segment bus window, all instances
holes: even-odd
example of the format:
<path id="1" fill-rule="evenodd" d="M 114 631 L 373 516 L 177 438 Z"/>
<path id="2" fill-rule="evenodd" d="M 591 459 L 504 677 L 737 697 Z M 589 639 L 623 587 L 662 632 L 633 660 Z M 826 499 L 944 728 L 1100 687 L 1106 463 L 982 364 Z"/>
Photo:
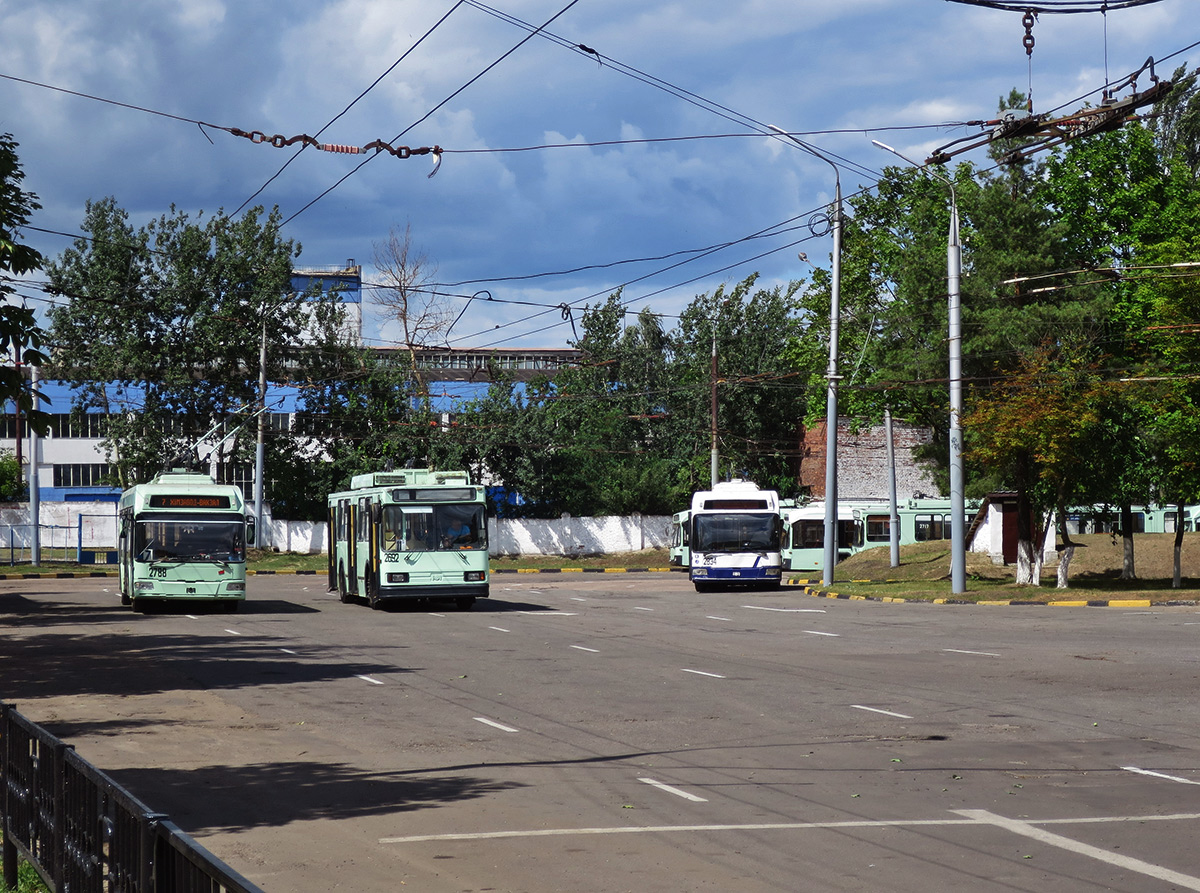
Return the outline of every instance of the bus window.
<path id="1" fill-rule="evenodd" d="M 915 540 L 920 541 L 926 541 L 948 539 L 951 527 L 948 516 L 933 514 L 915 515 Z"/>
<path id="2" fill-rule="evenodd" d="M 795 548 L 822 548 L 824 543 L 824 522 L 819 520 L 800 520 L 793 525 L 793 543 Z"/>
<path id="3" fill-rule="evenodd" d="M 440 544 L 442 549 L 457 550 L 486 548 L 486 528 L 482 505 L 439 505 L 434 507 L 435 522 L 440 536 Z"/>
<path id="4" fill-rule="evenodd" d="M 886 515 L 869 515 L 866 520 L 866 540 L 869 542 L 886 542 L 890 540 L 890 517 Z"/>

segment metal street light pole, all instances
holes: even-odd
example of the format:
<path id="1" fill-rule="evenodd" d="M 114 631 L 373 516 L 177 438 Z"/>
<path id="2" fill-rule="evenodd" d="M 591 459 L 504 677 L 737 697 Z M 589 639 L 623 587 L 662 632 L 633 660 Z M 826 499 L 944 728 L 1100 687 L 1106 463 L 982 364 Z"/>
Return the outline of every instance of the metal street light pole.
<path id="1" fill-rule="evenodd" d="M 715 488 L 719 480 L 718 413 L 717 390 L 717 376 L 718 372 L 717 357 L 717 316 L 712 319 L 710 382 L 710 432 L 711 436 L 710 455 L 710 466 L 711 486 Z"/>
<path id="2" fill-rule="evenodd" d="M 951 179 L 913 161 L 894 148 L 876 140 L 872 140 L 874 145 L 899 157 L 948 186 L 950 193 L 950 219 L 947 254 L 948 298 L 949 397 L 950 403 L 949 434 L 950 491 L 951 501 L 951 572 L 952 592 L 957 595 L 966 592 L 965 569 L 965 510 L 961 420 L 962 409 L 961 320 L 961 258 L 960 223 L 955 187 Z"/>
<path id="3" fill-rule="evenodd" d="M 774 131 L 832 167 L 835 174 L 835 198 L 831 222 L 833 241 L 831 269 L 831 290 L 829 356 L 827 373 L 826 456 L 823 586 L 833 584 L 835 566 L 837 562 L 838 505 L 837 470 L 838 382 L 841 377 L 838 373 L 841 261 L 843 207 L 839 167 L 819 151 L 775 125 L 767 125 Z"/>

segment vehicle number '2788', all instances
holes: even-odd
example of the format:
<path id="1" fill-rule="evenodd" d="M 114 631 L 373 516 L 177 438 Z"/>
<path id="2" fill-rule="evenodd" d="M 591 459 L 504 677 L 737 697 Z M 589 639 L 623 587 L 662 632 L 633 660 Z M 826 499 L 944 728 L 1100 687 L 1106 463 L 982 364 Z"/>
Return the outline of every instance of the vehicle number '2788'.
<path id="1" fill-rule="evenodd" d="M 167 569 L 164 567 L 151 567 L 149 569 L 151 577 L 158 578 L 166 578 L 167 574 Z"/>

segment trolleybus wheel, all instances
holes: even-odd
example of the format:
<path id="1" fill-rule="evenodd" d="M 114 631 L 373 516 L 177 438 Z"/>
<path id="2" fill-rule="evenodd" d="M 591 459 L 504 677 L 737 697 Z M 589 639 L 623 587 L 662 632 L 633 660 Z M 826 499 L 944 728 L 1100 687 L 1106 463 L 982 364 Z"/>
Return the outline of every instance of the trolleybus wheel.
<path id="1" fill-rule="evenodd" d="M 128 595 L 122 592 L 120 598 L 121 604 L 127 606 L 131 604 L 132 600 Z"/>
<path id="2" fill-rule="evenodd" d="M 338 574 L 338 581 L 337 585 L 340 601 L 345 604 L 351 602 L 352 597 L 347 589 L 345 581 L 345 574 L 344 565 L 339 565 Z"/>

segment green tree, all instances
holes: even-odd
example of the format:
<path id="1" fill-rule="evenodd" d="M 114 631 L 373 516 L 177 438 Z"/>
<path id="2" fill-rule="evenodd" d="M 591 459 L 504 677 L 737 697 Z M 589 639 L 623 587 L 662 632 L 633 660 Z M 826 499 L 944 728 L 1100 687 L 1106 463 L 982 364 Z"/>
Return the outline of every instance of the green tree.
<path id="1" fill-rule="evenodd" d="M 338 345 L 342 311 L 334 296 L 291 292 L 291 269 L 300 246 L 281 237 L 278 210 L 265 216 L 259 207 L 234 220 L 222 212 L 195 220 L 175 209 L 137 230 L 114 198 L 88 203 L 82 228 L 90 237 L 79 239 L 47 268 L 51 291 L 69 301 L 50 313 L 56 349 L 53 374 L 75 387 L 75 410 L 107 413 L 106 446 L 121 487 L 147 478 L 167 463 L 196 460 L 196 443 L 209 431 L 211 442 L 225 436 L 221 449 L 224 461 L 248 462 L 254 438 L 261 345 L 266 340 L 268 381 L 286 382 L 298 375 L 322 378 L 326 354 Z"/>
<path id="2" fill-rule="evenodd" d="M 27 497 L 27 488 L 24 476 L 24 470 L 13 454 L 8 451 L 0 451 L 0 503 L 25 501 Z"/>
<path id="3" fill-rule="evenodd" d="M 1020 366 L 975 399 L 971 412 L 963 420 L 964 428 L 971 432 L 971 459 L 999 471 L 1017 489 L 1019 530 L 1017 584 L 1040 585 L 1042 557 L 1052 517 L 1057 518 L 1062 544 L 1058 572 L 1058 587 L 1066 588 L 1074 546 L 1067 528 L 1068 508 L 1090 500 L 1103 467 L 1104 405 L 1110 400 L 1113 388 L 1087 359 L 1088 347 L 1044 345 L 1022 357 Z M 1028 534 L 1021 528 L 1032 522 Z"/>
<path id="4" fill-rule="evenodd" d="M 48 361 L 42 345 L 45 335 L 31 309 L 10 302 L 15 292 L 10 275 L 24 275 L 41 268 L 43 259 L 39 252 L 20 241 L 19 229 L 28 223 L 33 212 L 41 208 L 36 195 L 21 188 L 24 175 L 16 150 L 18 146 L 11 134 L 0 134 L 0 349 L 5 357 L 0 369 L 0 401 L 13 403 L 35 430 L 45 433 L 50 418 L 36 403 L 32 389 L 21 370 L 21 366 L 43 365 Z"/>
<path id="5" fill-rule="evenodd" d="M 666 329 L 660 316 L 645 310 L 632 316 L 618 293 L 584 311 L 576 346 L 583 356 L 579 365 L 519 386 L 496 380 L 485 397 L 459 412 L 460 440 L 474 444 L 477 461 L 499 485 L 527 500 L 523 506 L 507 506 L 504 511 L 550 518 L 563 512 L 579 515 L 646 513 L 669 514 L 682 508 L 693 490 L 709 486 L 712 346 L 715 337 L 718 356 L 719 446 L 723 473 L 742 475 L 790 494 L 796 490 L 799 424 L 806 398 L 804 381 L 785 358 L 785 349 L 803 328 L 794 298 L 796 287 L 755 290 L 753 276 L 731 288 L 696 297 L 681 316 L 678 328 Z"/>

